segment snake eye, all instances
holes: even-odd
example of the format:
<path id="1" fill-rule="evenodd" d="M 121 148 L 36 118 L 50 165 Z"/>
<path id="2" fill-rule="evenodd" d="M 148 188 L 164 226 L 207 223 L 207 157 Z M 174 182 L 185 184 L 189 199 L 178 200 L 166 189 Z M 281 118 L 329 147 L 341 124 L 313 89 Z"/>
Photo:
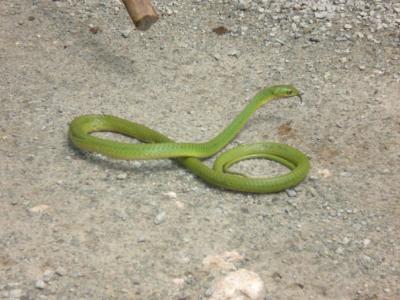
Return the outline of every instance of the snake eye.
<path id="1" fill-rule="evenodd" d="M 287 95 L 290 96 L 301 96 L 302 93 L 295 88 L 293 87 L 289 88 L 287 91 Z"/>

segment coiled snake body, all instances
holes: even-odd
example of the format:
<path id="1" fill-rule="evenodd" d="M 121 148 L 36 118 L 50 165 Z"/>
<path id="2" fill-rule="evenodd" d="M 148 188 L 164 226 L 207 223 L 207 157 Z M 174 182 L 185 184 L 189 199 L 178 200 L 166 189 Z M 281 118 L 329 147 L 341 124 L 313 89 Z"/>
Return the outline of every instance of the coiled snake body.
<path id="1" fill-rule="evenodd" d="M 251 116 L 259 107 L 272 100 L 296 96 L 300 96 L 299 90 L 290 85 L 279 85 L 265 88 L 256 94 L 249 103 L 233 120 L 223 131 L 209 141 L 202 143 L 177 143 L 164 135 L 143 125 L 113 116 L 107 115 L 87 115 L 79 116 L 70 123 L 69 132 L 69 137 L 73 145 L 80 149 L 92 152 L 96 152 L 116 159 L 131 160 L 158 159 L 171 158 L 210 184 L 221 188 L 235 191 L 257 193 L 267 193 L 278 192 L 296 186 L 307 176 L 310 166 L 308 158 L 300 151 L 287 145 L 268 142 L 266 143 L 244 144 L 223 153 L 216 160 L 212 169 L 201 161 L 212 156 L 223 148 L 235 137 Z M 229 167 L 240 161 L 255 158 L 263 158 L 275 161 L 288 167 L 291 171 L 283 175 L 272 177 L 252 177 L 229 171 Z M 93 136 L 92 132 L 114 132 L 134 138 L 142 142 L 138 144 L 120 142 Z"/>

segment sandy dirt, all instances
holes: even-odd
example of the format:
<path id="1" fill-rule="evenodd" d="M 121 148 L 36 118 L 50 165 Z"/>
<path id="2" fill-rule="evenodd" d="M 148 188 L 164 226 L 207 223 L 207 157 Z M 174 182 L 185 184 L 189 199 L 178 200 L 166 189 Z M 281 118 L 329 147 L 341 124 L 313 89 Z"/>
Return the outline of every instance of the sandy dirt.
<path id="1" fill-rule="evenodd" d="M 160 13 L 160 20 L 145 32 L 135 30 L 123 6 L 117 1 L 37 0 L 3 1 L 0 7 L 0 299 L 206 299 L 213 294 L 214 283 L 231 270 L 246 269 L 258 274 L 265 284 L 265 299 L 400 299 L 400 183 L 400 7 L 396 1 L 172 1 L 161 0 L 154 3 Z M 87 113 L 111 114 L 143 123 L 179 141 L 204 141 L 218 133 L 261 87 L 279 83 L 293 83 L 304 92 L 304 105 L 290 99 L 271 103 L 257 112 L 232 144 L 260 142 L 266 140 L 287 143 L 301 149 L 311 158 L 312 168 L 309 177 L 294 190 L 277 194 L 255 195 L 227 192 L 207 185 L 170 160 L 137 162 L 116 161 L 93 154 L 83 154 L 71 147 L 67 137 L 68 123 L 76 116 Z M 279 171 L 272 163 L 248 162 L 237 165 L 242 172 L 268 174 Z M 240 254 L 238 259 L 212 271 L 203 259 L 233 251 Z"/>

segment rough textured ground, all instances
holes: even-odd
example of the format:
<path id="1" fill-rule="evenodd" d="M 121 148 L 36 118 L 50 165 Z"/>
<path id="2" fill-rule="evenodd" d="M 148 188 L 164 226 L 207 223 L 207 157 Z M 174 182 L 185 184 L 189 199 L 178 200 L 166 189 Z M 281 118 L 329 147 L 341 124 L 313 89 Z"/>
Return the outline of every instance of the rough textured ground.
<path id="1" fill-rule="evenodd" d="M 212 292 L 213 280 L 224 274 L 210 271 L 202 262 L 205 257 L 235 250 L 245 257 L 230 267 L 252 270 L 264 280 L 268 299 L 400 299 L 399 227 L 400 161 L 400 5 L 394 1 L 299 1 L 155 1 L 162 18 L 147 32 L 135 31 L 123 7 L 118 1 L 78 0 L 23 0 L 0 2 L 0 274 L 0 299 L 206 299 Z M 244 143 L 272 140 L 288 143 L 306 152 L 312 160 L 312 170 L 308 179 L 293 191 L 270 195 L 250 195 L 226 192 L 210 187 L 169 161 L 119 162 L 93 155 L 83 155 L 69 145 L 66 134 L 69 120 L 82 113 L 108 113 L 143 123 L 181 141 L 201 141 L 215 136 L 262 86 L 291 82 L 304 91 L 305 105 L 289 100 L 272 103 L 256 113 L 235 142 Z M 267 163 L 242 163 L 239 167 L 248 172 L 268 173 Z"/>

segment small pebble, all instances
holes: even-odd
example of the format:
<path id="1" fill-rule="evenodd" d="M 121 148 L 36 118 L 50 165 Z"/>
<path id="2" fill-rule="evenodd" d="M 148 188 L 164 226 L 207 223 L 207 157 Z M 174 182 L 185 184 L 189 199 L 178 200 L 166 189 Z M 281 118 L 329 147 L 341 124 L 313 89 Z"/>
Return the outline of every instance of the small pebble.
<path id="1" fill-rule="evenodd" d="M 55 271 L 55 273 L 59 276 L 65 276 L 67 272 L 66 271 L 63 267 L 58 267 Z"/>
<path id="2" fill-rule="evenodd" d="M 144 235 L 140 234 L 137 239 L 137 242 L 140 243 L 144 243 L 146 241 L 146 237 Z"/>
<path id="3" fill-rule="evenodd" d="M 55 273 L 53 270 L 48 269 L 44 272 L 42 277 L 44 282 L 49 282 L 53 277 Z"/>
<path id="4" fill-rule="evenodd" d="M 350 172 L 342 171 L 341 173 L 340 171 L 340 176 L 345 177 L 351 177 L 351 173 Z"/>
<path id="5" fill-rule="evenodd" d="M 339 254 L 343 254 L 344 253 L 344 249 L 342 247 L 338 247 L 336 250 L 336 253 Z"/>
<path id="6" fill-rule="evenodd" d="M 210 300 L 225 300 L 229 299 L 236 300 L 244 299 L 251 300 L 259 300 L 264 299 L 266 295 L 266 291 L 264 283 L 259 275 L 251 271 L 243 269 L 233 272 L 229 273 L 223 278 L 218 281 L 214 284 L 213 289 Z"/>
<path id="7" fill-rule="evenodd" d="M 315 14 L 314 14 L 317 19 L 323 19 L 327 17 L 328 15 L 328 13 L 326 12 L 315 12 Z"/>
<path id="8" fill-rule="evenodd" d="M 89 31 L 94 34 L 96 34 L 100 32 L 100 30 L 101 32 L 100 27 L 92 25 L 93 24 L 88 25 L 90 26 Z"/>
<path id="9" fill-rule="evenodd" d="M 298 23 L 299 23 L 301 18 L 299 17 L 301 16 L 293 16 L 292 18 L 293 22 Z"/>
<path id="10" fill-rule="evenodd" d="M 168 16 L 170 16 L 174 13 L 173 12 L 168 6 L 167 8 L 166 6 L 165 11 Z"/>
<path id="11" fill-rule="evenodd" d="M 180 209 L 183 209 L 185 206 L 183 202 L 179 201 L 175 201 L 176 207 Z"/>
<path id="12" fill-rule="evenodd" d="M 297 196 L 297 192 L 293 189 L 286 189 L 286 192 L 289 197 L 295 197 Z"/>
<path id="13" fill-rule="evenodd" d="M 311 42 L 316 43 L 320 42 L 320 39 L 319 39 L 315 37 L 310 37 L 309 40 Z"/>
<path id="14" fill-rule="evenodd" d="M 359 38 L 363 38 L 364 36 L 364 34 L 360 32 L 356 32 L 356 34 L 355 35 Z"/>
<path id="15" fill-rule="evenodd" d="M 49 206 L 44 204 L 40 204 L 42 205 L 38 205 L 29 209 L 30 212 L 35 213 L 41 213 L 45 211 L 49 208 Z"/>
<path id="16" fill-rule="evenodd" d="M 177 194 L 176 193 L 172 191 L 169 191 L 162 194 L 164 195 L 171 199 L 175 199 L 177 198 Z"/>
<path id="17" fill-rule="evenodd" d="M 119 180 L 123 180 L 127 178 L 128 174 L 127 176 L 127 173 L 121 173 L 117 175 L 117 179 Z"/>
<path id="18" fill-rule="evenodd" d="M 131 33 L 131 29 L 129 29 L 121 31 L 121 35 L 125 38 L 128 38 L 129 34 Z"/>
<path id="19" fill-rule="evenodd" d="M 330 177 L 332 174 L 329 169 L 321 169 L 323 170 L 318 170 L 318 173 L 324 178 Z"/>
<path id="20" fill-rule="evenodd" d="M 214 289 L 211 287 L 207 289 L 204 293 L 205 296 L 209 298 L 213 294 L 214 290 Z"/>
<path id="21" fill-rule="evenodd" d="M 44 289 L 46 287 L 46 283 L 42 280 L 37 280 L 35 284 L 35 287 L 38 289 Z"/>
<path id="22" fill-rule="evenodd" d="M 234 49 L 235 50 L 230 50 L 232 51 L 228 52 L 228 56 L 236 57 L 236 59 L 239 55 L 239 52 L 238 51 Z"/>
<path id="23" fill-rule="evenodd" d="M 217 61 L 221 60 L 221 58 L 222 58 L 220 54 L 216 53 L 211 55 L 213 56 L 212 57 Z M 189 114 L 191 114 L 190 112 Z"/>
<path id="24" fill-rule="evenodd" d="M 184 285 L 185 281 L 185 279 L 183 278 L 175 278 L 172 280 L 175 285 L 180 286 L 180 287 Z"/>
<path id="25" fill-rule="evenodd" d="M 164 222 L 166 217 L 166 215 L 165 211 L 163 211 L 158 214 L 157 215 L 154 220 L 154 224 L 157 225 L 158 225 Z"/>
<path id="26" fill-rule="evenodd" d="M 346 245 L 352 240 L 350 238 L 346 237 L 342 239 L 344 240 L 341 242 L 345 245 Z"/>
<path id="27" fill-rule="evenodd" d="M 363 242 L 363 246 L 366 247 L 371 243 L 371 240 L 369 239 L 364 239 Z"/>
<path id="28" fill-rule="evenodd" d="M 345 24 L 344 27 L 344 29 L 348 30 L 352 29 L 352 25 L 350 24 Z"/>
<path id="29" fill-rule="evenodd" d="M 237 0 L 237 8 L 240 10 L 246 10 L 250 8 L 250 1 L 248 0 Z"/>
<path id="30" fill-rule="evenodd" d="M 142 163 L 139 161 L 133 161 L 132 164 L 133 167 L 137 168 L 141 167 Z"/>

